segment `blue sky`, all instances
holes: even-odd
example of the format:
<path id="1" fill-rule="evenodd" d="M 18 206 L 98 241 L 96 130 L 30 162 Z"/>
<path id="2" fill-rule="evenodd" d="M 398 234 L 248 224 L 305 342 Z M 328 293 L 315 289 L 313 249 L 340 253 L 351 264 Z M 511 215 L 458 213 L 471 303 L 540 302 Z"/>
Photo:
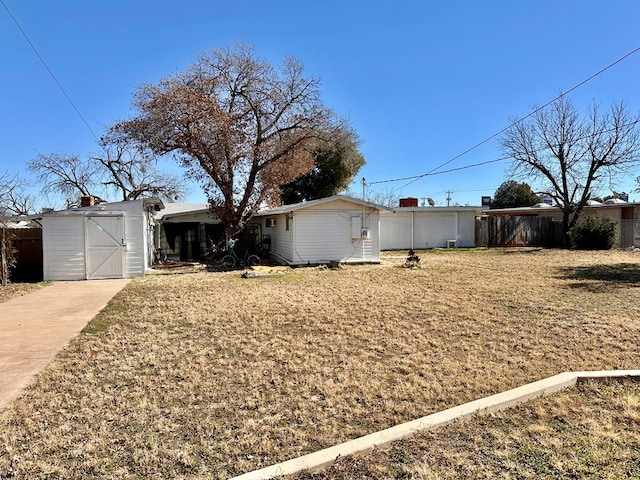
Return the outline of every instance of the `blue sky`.
<path id="1" fill-rule="evenodd" d="M 321 78 L 324 99 L 334 110 L 347 117 L 363 141 L 361 148 L 367 162 L 354 183 L 353 192 L 360 193 L 362 176 L 371 184 L 368 188 L 403 196 L 432 197 L 438 205 L 446 205 L 447 190 L 453 203 L 478 205 L 482 195 L 491 195 L 507 177 L 508 161 L 426 177 L 414 182 L 374 183 L 429 172 L 506 127 L 513 115 L 525 116 L 533 104 L 543 104 L 640 46 L 640 3 L 636 0 L 526 0 L 446 1 L 442 0 L 352 1 L 247 0 L 243 2 L 114 0 L 108 2 L 3 0 L 95 134 L 100 136 L 108 126 L 131 115 L 131 96 L 139 84 L 156 82 L 167 75 L 182 71 L 204 51 L 241 42 L 254 43 L 258 55 L 276 64 L 289 54 L 301 60 L 308 75 Z M 24 165 L 38 154 L 60 153 L 86 156 L 98 151 L 94 137 L 56 85 L 0 3 L 0 170 L 27 176 Z M 581 111 L 592 101 L 605 105 L 622 99 L 633 113 L 640 112 L 640 51 L 569 94 Z M 449 170 L 502 157 L 494 139 L 438 169 Z M 631 174 L 613 187 L 628 192 L 637 187 Z M 205 196 L 195 185 L 187 201 L 204 202 Z"/>

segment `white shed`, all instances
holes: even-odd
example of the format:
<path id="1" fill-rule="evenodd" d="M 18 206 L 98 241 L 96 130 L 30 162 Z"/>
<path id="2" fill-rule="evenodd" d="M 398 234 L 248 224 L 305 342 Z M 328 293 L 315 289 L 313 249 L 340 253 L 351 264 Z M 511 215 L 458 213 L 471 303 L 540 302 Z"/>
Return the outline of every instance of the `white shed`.
<path id="1" fill-rule="evenodd" d="M 451 247 L 475 247 L 475 218 L 481 214 L 481 207 L 473 207 L 455 206 L 453 207 L 398 207 L 388 211 L 383 211 L 380 216 L 380 246 L 381 250 L 442 248 Z"/>
<path id="2" fill-rule="evenodd" d="M 73 280 L 119 278 L 127 278 L 144 274 L 153 262 L 153 212 L 163 208 L 163 203 L 158 199 L 141 199 L 133 201 L 108 203 L 42 214 L 43 275 L 45 280 Z"/>
<path id="3" fill-rule="evenodd" d="M 380 263 L 380 237 L 379 214 L 383 207 L 361 200 L 342 195 L 336 195 L 331 197 L 296 204 L 288 205 L 260 212 L 254 217 L 260 224 L 263 237 L 268 235 L 272 255 L 278 260 L 292 265 L 319 264 L 337 261 L 344 263 Z"/>

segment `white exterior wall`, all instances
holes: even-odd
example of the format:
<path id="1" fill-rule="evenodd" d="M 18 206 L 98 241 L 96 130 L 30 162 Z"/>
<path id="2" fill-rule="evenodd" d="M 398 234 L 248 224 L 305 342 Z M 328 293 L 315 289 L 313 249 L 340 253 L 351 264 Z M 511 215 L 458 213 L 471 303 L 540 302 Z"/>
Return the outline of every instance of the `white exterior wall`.
<path id="1" fill-rule="evenodd" d="M 148 219 L 141 202 L 133 201 L 128 202 L 121 202 L 122 207 L 121 211 L 125 211 L 125 240 L 126 244 L 125 257 L 125 277 L 129 278 L 135 276 L 144 275 L 147 269 L 150 265 L 148 262 L 148 250 L 147 239 Z"/>
<path id="2" fill-rule="evenodd" d="M 123 277 L 130 277 L 143 275 L 151 264 L 151 256 L 148 231 L 149 227 L 149 220 L 143 206 L 143 200 L 101 205 L 47 215 L 42 217 L 43 233 L 43 275 L 45 280 L 82 280 L 87 278 L 86 245 L 85 237 L 86 231 L 85 224 L 87 217 L 106 215 L 124 215 L 125 221 L 125 261 Z"/>
<path id="3" fill-rule="evenodd" d="M 293 261 L 294 255 L 294 222 L 291 216 L 289 230 L 286 229 L 286 224 L 287 214 L 277 214 L 279 215 L 268 216 L 261 218 L 261 225 L 262 235 L 269 235 L 271 239 L 270 251 L 278 257 L 289 262 Z M 276 226 L 266 227 L 267 219 L 276 219 Z"/>
<path id="4" fill-rule="evenodd" d="M 85 245 L 84 238 L 85 234 L 84 217 L 72 216 L 51 216 L 42 218 L 43 276 L 44 280 L 82 280 L 86 278 L 85 252 Z"/>
<path id="5" fill-rule="evenodd" d="M 341 199 L 317 205 L 298 208 L 292 212 L 270 215 L 266 214 L 261 217 L 262 233 L 271 237 L 271 251 L 276 257 L 293 264 L 324 263 L 335 261 L 346 263 L 380 262 L 379 236 L 380 232 L 379 213 L 376 209 L 365 207 L 364 212 L 362 206 Z M 365 239 L 359 238 L 363 228 L 369 230 L 369 236 Z M 276 225 L 271 227 L 266 226 L 268 219 L 276 219 Z M 289 216 L 289 230 L 287 230 L 287 216 Z M 355 231 L 359 232 L 354 239 Z"/>
<path id="6" fill-rule="evenodd" d="M 380 262 L 379 233 L 380 229 L 378 211 L 368 208 L 363 209 L 355 204 L 340 200 L 300 210 L 295 212 L 293 220 L 295 232 L 294 257 L 293 263 L 322 263 L 332 261 L 339 261 L 345 263 Z M 365 239 L 359 238 L 354 238 L 354 230 L 369 229 L 369 237 Z"/>
<path id="7" fill-rule="evenodd" d="M 393 212 L 383 212 L 380 216 L 380 250 L 442 248 L 447 247 L 448 241 L 453 240 L 457 241 L 457 247 L 475 247 L 475 224 L 476 212 L 472 210 L 460 211 L 438 211 L 436 206 L 433 210 L 431 208 L 411 210 L 397 210 Z"/>

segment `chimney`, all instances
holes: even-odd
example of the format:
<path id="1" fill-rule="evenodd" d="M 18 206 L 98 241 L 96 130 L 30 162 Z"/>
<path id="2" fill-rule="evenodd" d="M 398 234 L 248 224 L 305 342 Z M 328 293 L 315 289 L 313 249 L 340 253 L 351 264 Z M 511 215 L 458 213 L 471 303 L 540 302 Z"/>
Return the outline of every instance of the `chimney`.
<path id="1" fill-rule="evenodd" d="M 409 197 L 407 198 L 401 198 L 399 201 L 399 206 L 402 207 L 417 207 L 418 205 L 418 198 Z"/>
<path id="2" fill-rule="evenodd" d="M 93 196 L 82 196 L 80 200 L 80 206 L 83 207 L 93 206 L 95 204 L 95 200 Z"/>

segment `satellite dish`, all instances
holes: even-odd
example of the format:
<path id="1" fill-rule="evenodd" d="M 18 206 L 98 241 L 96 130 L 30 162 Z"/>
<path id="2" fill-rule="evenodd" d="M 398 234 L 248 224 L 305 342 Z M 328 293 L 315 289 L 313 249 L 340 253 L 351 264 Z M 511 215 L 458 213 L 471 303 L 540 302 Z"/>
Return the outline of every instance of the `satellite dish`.
<path id="1" fill-rule="evenodd" d="M 435 203 L 434 200 L 430 197 L 428 197 L 427 200 L 428 204 L 433 207 L 434 205 L 435 207 Z"/>

